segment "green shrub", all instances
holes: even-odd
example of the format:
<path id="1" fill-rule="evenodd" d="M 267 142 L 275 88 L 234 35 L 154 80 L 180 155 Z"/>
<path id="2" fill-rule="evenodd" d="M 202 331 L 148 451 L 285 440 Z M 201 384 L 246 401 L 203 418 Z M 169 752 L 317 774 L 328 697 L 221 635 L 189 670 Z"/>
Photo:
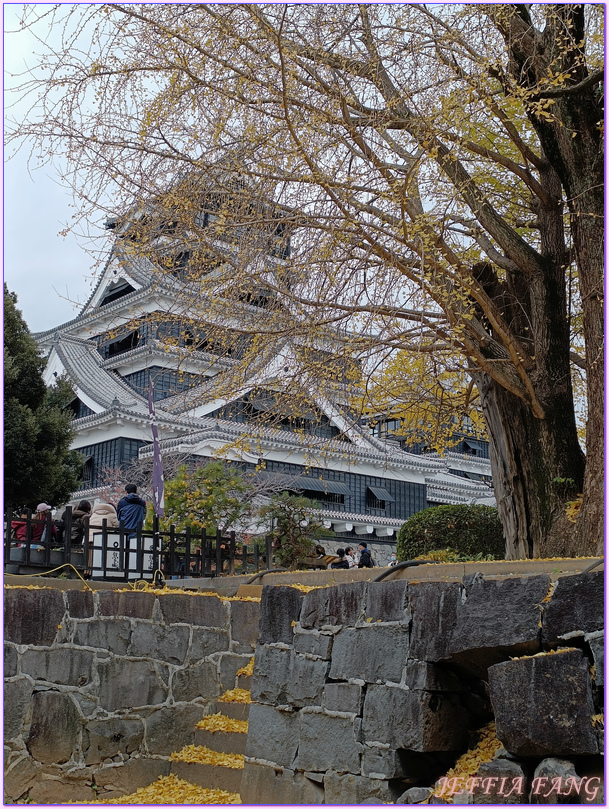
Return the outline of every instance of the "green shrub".
<path id="1" fill-rule="evenodd" d="M 443 505 L 426 509 L 413 515 L 400 529 L 397 540 L 397 561 L 407 561 L 438 550 L 450 550 L 460 555 L 470 557 L 481 556 L 502 559 L 505 555 L 505 544 L 501 523 L 496 509 L 490 506 L 478 505 Z"/>

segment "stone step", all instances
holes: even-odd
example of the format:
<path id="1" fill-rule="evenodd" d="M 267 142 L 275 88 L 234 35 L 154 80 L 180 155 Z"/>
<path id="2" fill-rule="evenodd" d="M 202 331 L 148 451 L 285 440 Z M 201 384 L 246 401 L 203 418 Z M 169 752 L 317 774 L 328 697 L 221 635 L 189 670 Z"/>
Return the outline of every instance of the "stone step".
<path id="1" fill-rule="evenodd" d="M 222 766 L 190 762 L 171 761 L 171 773 L 189 782 L 205 788 L 225 790 L 232 793 L 240 793 L 243 769 L 235 769 Z"/>
<path id="2" fill-rule="evenodd" d="M 197 728 L 195 732 L 194 744 L 198 746 L 204 746 L 217 752 L 244 755 L 247 739 L 247 734 L 227 731 L 210 731 Z"/>
<path id="3" fill-rule="evenodd" d="M 237 687 L 246 690 L 251 690 L 251 686 L 252 676 L 250 675 L 244 675 L 242 674 L 237 676 Z"/>
<path id="4" fill-rule="evenodd" d="M 249 717 L 250 703 L 226 702 L 217 701 L 214 713 L 220 713 L 232 719 L 247 720 Z"/>

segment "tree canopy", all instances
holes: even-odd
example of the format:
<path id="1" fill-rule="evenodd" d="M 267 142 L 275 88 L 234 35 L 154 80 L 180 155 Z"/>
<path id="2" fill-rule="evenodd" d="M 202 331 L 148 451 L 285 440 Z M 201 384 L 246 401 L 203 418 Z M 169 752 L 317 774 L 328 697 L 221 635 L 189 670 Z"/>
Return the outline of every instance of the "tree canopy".
<path id="1" fill-rule="evenodd" d="M 197 258 L 185 285 L 200 292 L 201 308 L 226 324 L 226 311 L 263 291 L 269 316 L 251 326 L 251 349 L 261 353 L 280 338 L 295 337 L 314 355 L 331 324 L 346 354 L 381 364 L 393 350 L 432 355 L 468 373 L 477 386 L 489 436 L 496 497 L 511 557 L 538 556 L 565 499 L 555 480 L 569 478 L 584 495 L 577 539 L 565 538 L 565 553 L 596 551 L 602 544 L 603 472 L 603 88 L 602 6 L 593 4 L 426 5 L 422 4 L 220 5 L 108 5 L 26 7 L 24 22 L 40 36 L 44 53 L 19 88 L 32 101 L 31 114 L 9 127 L 9 143 L 32 139 L 41 156 L 66 158 L 66 178 L 79 194 L 83 216 L 108 203 L 125 217 L 139 205 L 130 243 L 158 260 L 168 252 L 153 236 L 160 228 L 147 206 L 153 199 L 184 243 L 197 245 Z M 588 413 L 585 457 L 578 443 L 572 378 L 574 366 L 585 373 Z M 356 378 L 356 365 L 333 381 L 336 386 Z M 282 261 L 267 260 L 271 245 L 280 246 Z M 239 253 L 218 249 L 218 242 L 239 244 Z"/>
<path id="2" fill-rule="evenodd" d="M 15 293 L 10 293 L 5 284 L 4 291 L 4 501 L 9 506 L 34 508 L 40 500 L 56 506 L 63 504 L 77 488 L 82 462 L 80 454 L 69 449 L 74 434 L 71 425 L 71 412 L 64 408 L 74 396 L 68 383 L 60 379 L 55 387 L 47 389 L 41 375 L 44 363 L 38 352 L 38 348 L 16 306 L 17 300 Z"/>

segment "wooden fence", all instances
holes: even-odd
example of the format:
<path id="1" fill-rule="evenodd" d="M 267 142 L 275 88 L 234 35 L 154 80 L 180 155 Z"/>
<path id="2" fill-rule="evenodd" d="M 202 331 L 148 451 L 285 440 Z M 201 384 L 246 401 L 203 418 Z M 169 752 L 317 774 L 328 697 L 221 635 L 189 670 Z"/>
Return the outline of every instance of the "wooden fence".
<path id="1" fill-rule="evenodd" d="M 177 532 L 173 525 L 166 531 L 160 530 L 158 518 L 154 517 L 152 530 L 144 530 L 141 523 L 135 532 L 126 531 L 122 522 L 118 528 L 109 527 L 105 518 L 100 526 L 90 525 L 88 518 L 84 518 L 80 527 L 73 532 L 72 509 L 68 505 L 61 520 L 53 520 L 50 511 L 42 521 L 28 510 L 18 514 L 9 509 L 5 514 L 4 531 L 4 572 L 17 573 L 47 572 L 71 564 L 83 577 L 103 581 L 126 581 L 138 579 L 152 580 L 160 571 L 165 578 L 206 577 L 252 573 L 273 567 L 272 537 L 265 537 L 262 550 L 257 542 L 249 545 L 236 540 L 234 531 L 224 535 L 218 530 L 215 536 L 208 536 L 205 531 L 193 532 L 187 527 L 183 533 Z"/>

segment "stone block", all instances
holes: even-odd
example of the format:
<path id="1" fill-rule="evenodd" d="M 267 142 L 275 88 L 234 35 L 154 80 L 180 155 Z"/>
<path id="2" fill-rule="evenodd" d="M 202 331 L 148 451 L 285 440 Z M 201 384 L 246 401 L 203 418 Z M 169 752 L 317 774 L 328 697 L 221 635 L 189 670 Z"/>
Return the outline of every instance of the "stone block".
<path id="1" fill-rule="evenodd" d="M 550 578 L 547 574 L 504 580 L 487 580 L 480 574 L 464 577 L 464 597 L 457 610 L 457 621 L 448 649 L 451 661 L 472 675 L 485 678 L 488 667 L 511 657 L 540 652 L 540 627 L 541 605 L 550 588 Z"/>
<path id="2" fill-rule="evenodd" d="M 343 774 L 329 770 L 324 776 L 325 804 L 359 804 L 374 798 L 378 804 L 387 803 L 393 803 L 404 790 L 404 785 L 399 782 L 393 782 L 388 780 L 374 779 L 352 774 Z"/>
<path id="3" fill-rule="evenodd" d="M 369 582 L 367 594 L 365 615 L 375 621 L 410 621 L 410 613 L 407 609 L 408 581 L 403 580 L 395 581 Z"/>
<path id="4" fill-rule="evenodd" d="M 595 668 L 594 675 L 594 681 L 597 688 L 604 688 L 604 631 L 598 631 L 592 633 L 586 634 L 584 639 L 588 644 L 592 653 Z"/>
<path id="5" fill-rule="evenodd" d="M 76 625 L 74 635 L 74 644 L 91 648 L 102 649 L 117 655 L 127 655 L 131 634 L 131 625 L 128 619 L 95 619 L 93 620 L 80 622 Z"/>
<path id="6" fill-rule="evenodd" d="M 319 804 L 324 803 L 324 789 L 316 782 L 308 778 L 302 773 L 279 767 L 273 767 L 258 763 L 250 762 L 246 760 L 243 772 L 240 791 L 241 799 L 244 804 L 282 805 L 297 804 Z"/>
<path id="7" fill-rule="evenodd" d="M 306 594 L 303 601 L 300 618 L 300 622 L 303 628 L 320 628 L 327 625 L 336 626 L 354 626 L 363 616 L 367 582 L 361 581 L 312 590 Z"/>
<path id="8" fill-rule="evenodd" d="M 328 662 L 321 660 L 313 660 L 294 653 L 292 649 L 286 649 L 270 646 L 258 646 L 256 650 L 251 692 L 253 701 L 274 705 L 290 705 L 294 707 L 301 707 L 313 705 L 320 705 L 328 667 Z"/>
<path id="9" fill-rule="evenodd" d="M 604 628 L 604 571 L 592 571 L 592 572 L 560 577 L 557 581 L 550 600 L 545 608 L 542 620 L 542 639 L 545 644 L 557 645 L 561 639 L 574 633 L 581 634 L 594 632 Z"/>
<path id="10" fill-rule="evenodd" d="M 545 756 L 578 755 L 596 753 L 598 748 L 591 718 L 594 712 L 588 662 L 579 649 L 507 661 L 489 668 L 490 698 L 496 720 L 497 736 L 511 754 L 521 756 Z"/>
<path id="11" fill-rule="evenodd" d="M 78 690 L 72 692 L 73 695 L 82 715 L 87 719 L 97 712 L 99 705 L 99 701 L 97 694 L 85 693 Z"/>
<path id="12" fill-rule="evenodd" d="M 527 802 L 528 794 L 527 777 L 521 765 L 516 761 L 505 759 L 497 759 L 482 763 L 476 775 L 478 783 L 474 781 L 464 786 L 472 797 L 473 804 L 522 804 Z"/>
<path id="13" fill-rule="evenodd" d="M 120 753 L 131 754 L 139 750 L 142 744 L 144 733 L 144 727 L 140 719 L 135 719 L 111 717 L 107 719 L 92 720 L 86 724 L 83 734 L 83 751 L 86 765 L 99 764 L 105 759 L 114 757 Z"/>
<path id="14" fill-rule="evenodd" d="M 361 712 L 363 693 L 363 689 L 361 685 L 354 683 L 326 683 L 324 690 L 324 705 L 326 710 L 331 711 L 340 711 L 358 714 Z"/>
<path id="15" fill-rule="evenodd" d="M 192 638 L 189 658 L 191 662 L 195 662 L 221 651 L 228 651 L 229 647 L 229 635 L 226 630 L 216 629 L 207 629 L 196 627 L 192 627 Z"/>
<path id="16" fill-rule="evenodd" d="M 271 706 L 253 703 L 250 709 L 246 750 L 246 755 L 251 758 L 262 759 L 285 768 L 293 768 L 299 743 L 300 721 L 299 713 L 281 710 Z"/>
<path id="17" fill-rule="evenodd" d="M 555 758 L 547 758 L 540 762 L 534 772 L 529 799 L 530 804 L 568 804 L 579 803 L 578 796 L 582 791 L 582 784 L 572 761 Z"/>
<path id="18" fill-rule="evenodd" d="M 215 712 L 218 712 L 232 719 L 244 720 L 248 720 L 250 711 L 251 703 L 223 702 L 217 701 L 215 708 Z"/>
<path id="19" fill-rule="evenodd" d="M 25 589 L 9 589 L 4 591 L 4 627 L 5 639 L 16 644 L 50 646 L 55 639 L 58 629 L 58 625 L 62 624 L 65 612 L 64 593 L 58 590 L 50 589 L 31 590 Z"/>
<path id="20" fill-rule="evenodd" d="M 296 762 L 296 769 L 323 772 L 329 769 L 340 772 L 360 773 L 360 756 L 364 747 L 355 740 L 354 723 L 352 719 L 319 713 L 301 712 L 300 742 Z"/>
<path id="21" fill-rule="evenodd" d="M 361 679 L 371 683 L 382 681 L 400 682 L 409 651 L 409 632 L 407 626 L 396 624 L 389 625 L 379 624 L 370 624 L 355 628 L 343 627 L 334 639 L 330 675 L 331 679 Z"/>
<path id="22" fill-rule="evenodd" d="M 53 691 L 42 691 L 34 694 L 32 700 L 32 717 L 29 735 L 26 741 L 26 745 L 31 756 L 38 761 L 44 764 L 61 764 L 67 762 L 74 752 L 80 736 L 81 726 L 81 719 L 76 705 L 70 694 Z"/>
<path id="23" fill-rule="evenodd" d="M 40 774 L 41 765 L 36 762 L 29 756 L 23 756 L 16 761 L 8 768 L 5 767 L 4 780 L 4 798 L 5 802 L 14 802 L 25 796 L 28 791 L 38 779 Z"/>
<path id="24" fill-rule="evenodd" d="M 258 644 L 280 643 L 293 644 L 293 632 L 292 621 L 298 621 L 304 597 L 304 593 L 292 587 L 267 585 L 263 587 L 260 605 L 259 632 Z"/>
<path id="25" fill-rule="evenodd" d="M 206 706 L 191 704 L 163 707 L 151 713 L 145 720 L 145 742 L 148 752 L 153 755 L 167 756 L 187 745 L 193 744 L 196 725 L 206 713 Z"/>
<path id="26" fill-rule="evenodd" d="M 293 642 L 295 651 L 300 653 L 313 655 L 325 660 L 330 659 L 333 636 L 329 634 L 322 633 L 317 630 L 312 630 L 305 632 L 298 632 L 294 635 Z"/>
<path id="27" fill-rule="evenodd" d="M 87 650 L 62 647 L 51 649 L 27 649 L 22 656 L 22 672 L 30 676 L 35 680 L 40 680 L 62 685 L 81 687 L 91 682 L 94 658 L 94 653 Z"/>
<path id="28" fill-rule="evenodd" d="M 65 594 L 67 599 L 68 607 L 68 611 L 71 618 L 81 619 L 92 618 L 94 614 L 95 608 L 93 592 L 89 590 L 68 590 Z"/>
<path id="29" fill-rule="evenodd" d="M 463 588 L 460 582 L 421 582 L 409 583 L 408 594 L 408 605 L 412 617 L 411 630 L 410 656 L 415 659 L 437 662 L 447 657 L 449 642 L 457 622 L 457 609 L 461 601 Z"/>
<path id="30" fill-rule="evenodd" d="M 152 620 L 156 598 L 153 593 L 140 592 L 136 591 L 130 592 L 124 591 L 108 590 L 106 591 L 100 591 L 98 595 L 99 601 L 99 614 L 105 616 L 112 616 L 116 617 L 120 616 Z"/>
<path id="31" fill-rule="evenodd" d="M 27 678 L 23 677 L 15 680 L 5 680 L 4 685 L 4 735 L 5 741 L 18 737 L 22 732 L 33 690 L 32 682 Z"/>
<path id="32" fill-rule="evenodd" d="M 397 804 L 416 804 L 425 802 L 429 797 L 432 791 L 432 787 L 411 787 L 402 794 L 395 802 Z"/>
<path id="33" fill-rule="evenodd" d="M 169 689 L 161 675 L 161 664 L 145 661 L 137 661 L 122 659 L 101 660 L 98 665 L 99 681 L 99 697 L 101 707 L 110 712 L 127 708 L 133 708 L 163 703 L 167 698 Z"/>
<path id="34" fill-rule="evenodd" d="M 177 702 L 190 702 L 196 699 L 213 700 L 221 693 L 218 677 L 217 664 L 210 661 L 203 661 L 174 672 L 171 681 L 171 688 L 173 699 Z"/>
<path id="35" fill-rule="evenodd" d="M 15 647 L 8 644 L 4 644 L 4 662 L 3 667 L 4 677 L 7 678 L 15 676 L 17 672 L 18 655 Z"/>
<path id="36" fill-rule="evenodd" d="M 247 733 L 216 731 L 214 732 L 195 728 L 194 744 L 198 746 L 203 746 L 221 753 L 244 755 L 248 737 Z"/>
<path id="37" fill-rule="evenodd" d="M 219 679 L 221 691 L 222 692 L 236 687 L 236 674 L 238 670 L 248 665 L 251 659 L 252 655 L 238 655 L 227 652 L 219 655 Z"/>
<path id="38" fill-rule="evenodd" d="M 215 789 L 224 790 L 231 793 L 240 793 L 243 769 L 238 769 L 199 763 L 178 761 L 171 761 L 171 774 L 181 779 L 208 789 Z"/>
<path id="39" fill-rule="evenodd" d="M 452 696 L 380 685 L 372 685 L 368 687 L 364 703 L 363 720 L 363 732 L 365 741 L 387 744 L 391 747 L 423 752 L 458 750 L 467 745 L 468 712 L 454 701 Z"/>
<path id="40" fill-rule="evenodd" d="M 394 749 L 364 746 L 362 761 L 362 774 L 367 777 L 386 780 L 394 778 L 403 778 L 406 774 L 402 762 L 402 754 L 406 751 L 399 751 Z"/>
<path id="41" fill-rule="evenodd" d="M 195 595 L 175 593 L 169 593 L 158 597 L 163 621 L 167 624 L 183 623 L 196 626 L 227 628 L 228 624 L 228 605 L 215 595 L 199 594 Z"/>
<path id="42" fill-rule="evenodd" d="M 439 665 L 417 660 L 413 660 L 406 663 L 404 683 L 407 687 L 413 690 L 419 690 L 449 692 L 463 691 L 465 687 L 460 681 L 456 674 Z"/>
<path id="43" fill-rule="evenodd" d="M 236 680 L 237 684 L 237 688 L 240 688 L 251 692 L 252 676 L 250 675 L 242 674 L 238 674 Z"/>
<path id="44" fill-rule="evenodd" d="M 260 602 L 235 601 L 230 601 L 230 622 L 231 638 L 232 642 L 237 644 L 240 651 L 246 652 L 255 649 L 259 634 Z"/>
<path id="45" fill-rule="evenodd" d="M 176 665 L 181 665 L 185 660 L 188 650 L 190 639 L 190 628 L 183 626 L 165 626 L 160 624 L 141 622 L 137 621 L 132 629 L 129 655 L 136 657 L 142 657 L 161 660 Z"/>
<path id="46" fill-rule="evenodd" d="M 48 804 L 64 804 L 94 801 L 97 796 L 92 788 L 92 780 L 86 781 L 69 780 L 59 776 L 42 775 L 40 779 L 31 788 L 28 793 L 28 802 L 39 805 Z"/>
<path id="47" fill-rule="evenodd" d="M 123 764 L 113 765 L 101 768 L 95 772 L 95 783 L 100 790 L 99 798 L 103 798 L 103 792 L 117 792 L 124 795 L 130 794 L 140 787 L 148 786 L 160 777 L 170 775 L 170 762 L 158 759 L 133 758 Z"/>

